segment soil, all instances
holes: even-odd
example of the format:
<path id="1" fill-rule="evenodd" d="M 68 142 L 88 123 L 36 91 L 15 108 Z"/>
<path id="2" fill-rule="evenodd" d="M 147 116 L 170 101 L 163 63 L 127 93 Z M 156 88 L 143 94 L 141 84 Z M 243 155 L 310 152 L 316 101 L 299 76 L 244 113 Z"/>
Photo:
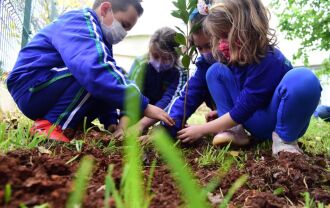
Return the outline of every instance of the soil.
<path id="1" fill-rule="evenodd" d="M 187 162 L 191 167 L 200 184 L 204 186 L 215 179 L 221 181 L 208 196 L 210 202 L 215 208 L 231 186 L 241 175 L 245 174 L 249 176 L 248 181 L 234 195 L 229 207 L 285 207 L 302 206 L 304 199 L 301 193 L 308 192 L 317 202 L 321 202 L 326 205 L 330 204 L 330 186 L 329 159 L 322 156 L 313 156 L 282 153 L 277 160 L 272 156 L 270 151 L 258 152 L 254 148 L 246 149 L 247 157 L 244 168 L 239 169 L 234 165 L 226 174 L 218 170 L 220 166 L 214 165 L 199 167 L 196 159 L 205 145 L 197 145 L 192 147 L 183 147 Z M 109 163 L 114 165 L 113 177 L 117 185 L 120 184 L 122 174 L 123 158 L 120 152 L 121 142 L 116 140 L 117 151 L 106 152 L 87 141 L 80 153 L 75 150 L 62 145 L 58 145 L 51 149 L 51 154 L 40 149 L 24 150 L 17 150 L 0 156 L 0 207 L 18 207 L 23 204 L 29 207 L 46 203 L 55 208 L 64 207 L 73 184 L 73 180 L 81 158 L 85 155 L 93 156 L 94 162 L 93 174 L 87 189 L 87 193 L 84 199 L 83 207 L 104 207 L 104 181 Z M 179 191 L 166 165 L 159 159 L 157 163 L 151 189 L 153 195 L 150 207 L 161 208 L 184 207 L 185 202 L 181 200 Z M 144 155 L 144 174 L 147 181 L 151 161 L 160 157 L 150 148 L 146 148 Z M 86 139 L 90 141 L 102 138 L 100 143 L 107 144 L 111 139 L 99 132 L 93 131 L 87 135 Z M 5 206 L 4 195 L 4 186 L 10 183 L 12 192 L 9 203 Z M 78 156 L 74 161 L 67 163 L 71 158 Z M 275 195 L 273 191 L 282 189 Z M 108 202 L 113 205 L 113 198 Z"/>

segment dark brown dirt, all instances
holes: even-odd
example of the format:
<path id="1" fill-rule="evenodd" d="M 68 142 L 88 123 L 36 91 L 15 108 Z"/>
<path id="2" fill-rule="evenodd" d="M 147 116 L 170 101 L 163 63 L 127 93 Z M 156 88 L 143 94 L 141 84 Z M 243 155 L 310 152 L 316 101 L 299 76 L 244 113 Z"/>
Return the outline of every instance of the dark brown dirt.
<path id="1" fill-rule="evenodd" d="M 301 193 L 309 192 L 316 201 L 322 202 L 326 205 L 330 203 L 330 173 L 325 169 L 329 169 L 329 159 L 322 157 L 303 156 L 286 153 L 281 154 L 278 159 L 273 158 L 270 152 L 255 153 L 252 148 L 248 151 L 248 155 L 244 168 L 240 169 L 234 166 L 225 174 L 219 171 L 220 167 L 216 165 L 200 168 L 197 163 L 197 159 L 204 145 L 198 145 L 194 147 L 184 147 L 186 151 L 186 160 L 192 168 L 201 185 L 204 186 L 214 179 L 222 181 L 210 195 L 221 199 L 235 181 L 243 174 L 249 174 L 248 182 L 236 192 L 229 207 L 285 207 L 301 205 L 304 200 Z M 4 186 L 10 183 L 12 191 L 11 199 L 7 207 L 17 207 L 21 204 L 31 207 L 42 204 L 48 203 L 55 208 L 64 207 L 72 186 L 72 182 L 80 160 L 85 154 L 94 157 L 94 171 L 88 186 L 83 207 L 103 207 L 104 182 L 109 164 L 114 164 L 113 178 L 118 186 L 122 177 L 123 160 L 120 149 L 122 143 L 117 141 L 117 151 L 106 152 L 94 145 L 85 144 L 81 153 L 61 145 L 51 149 L 52 154 L 46 154 L 37 149 L 29 150 L 19 150 L 0 156 L 0 207 L 4 207 Z M 151 189 L 153 196 L 150 207 L 165 208 L 184 207 L 184 203 L 180 198 L 180 194 L 168 169 L 159 158 L 157 164 Z M 144 159 L 145 167 L 143 171 L 147 180 L 151 162 L 159 157 L 151 148 L 145 150 Z M 99 140 L 100 144 L 107 145 L 111 138 L 93 130 L 86 138 L 86 144 L 93 140 Z M 282 188 L 284 192 L 277 195 L 272 194 L 277 188 Z M 66 162 L 78 155 L 77 159 L 66 165 Z M 209 198 L 215 207 L 218 203 Z"/>

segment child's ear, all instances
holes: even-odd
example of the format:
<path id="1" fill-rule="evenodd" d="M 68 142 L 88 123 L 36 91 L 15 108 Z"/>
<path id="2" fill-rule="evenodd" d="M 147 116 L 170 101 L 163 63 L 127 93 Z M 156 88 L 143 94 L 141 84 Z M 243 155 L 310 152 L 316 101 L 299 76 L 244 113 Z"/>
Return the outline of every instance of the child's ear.
<path id="1" fill-rule="evenodd" d="M 101 4 L 100 7 L 101 12 L 101 16 L 105 17 L 108 12 L 112 10 L 112 6 L 110 2 L 105 2 Z"/>

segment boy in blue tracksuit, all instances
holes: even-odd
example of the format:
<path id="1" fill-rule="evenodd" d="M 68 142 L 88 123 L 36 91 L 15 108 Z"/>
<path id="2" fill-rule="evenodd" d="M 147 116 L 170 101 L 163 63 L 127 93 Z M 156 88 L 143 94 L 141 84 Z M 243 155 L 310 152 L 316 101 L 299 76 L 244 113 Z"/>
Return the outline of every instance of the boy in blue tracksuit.
<path id="1" fill-rule="evenodd" d="M 62 130 L 68 128 L 75 128 L 86 117 L 98 117 L 106 125 L 112 124 L 117 118 L 113 116 L 114 109 L 123 109 L 125 93 L 129 88 L 131 93 L 128 99 L 140 99 L 141 109 L 145 116 L 162 120 L 168 123 L 173 123 L 170 117 L 160 108 L 150 105 L 148 99 L 140 93 L 138 87 L 125 77 L 113 58 L 112 45 L 121 41 L 135 24 L 138 18 L 144 12 L 139 0 L 96 0 L 92 9 L 77 10 L 66 13 L 37 34 L 26 47 L 21 50 L 16 64 L 7 81 L 8 89 L 22 112 L 31 119 L 36 121 L 30 130 L 31 134 L 42 134 L 59 141 L 69 142 L 68 138 L 64 136 Z"/>
<path id="2" fill-rule="evenodd" d="M 206 35 L 201 27 L 205 16 L 199 14 L 197 8 L 194 13 L 190 16 L 190 20 L 193 27 L 199 25 L 200 28 L 192 33 L 191 41 L 196 47 L 201 55 L 197 60 L 195 64 L 197 68 L 195 74 L 190 78 L 188 82 L 188 86 L 186 106 L 186 114 L 185 116 L 186 120 L 190 117 L 204 101 L 209 108 L 214 109 L 215 107 L 211 96 L 208 89 L 206 79 L 206 73 L 208 69 L 212 64 L 216 62 L 212 55 L 209 37 Z M 175 98 L 169 107 L 167 111 L 171 118 L 175 119 L 175 126 L 170 127 L 170 126 L 165 125 L 165 127 L 171 135 L 172 137 L 176 137 L 177 132 L 182 128 L 182 123 L 186 121 L 183 121 L 184 117 L 184 106 L 186 94 L 186 85 L 180 92 L 179 96 Z M 212 111 L 209 115 L 209 117 L 216 117 L 216 112 Z"/>
<path id="3" fill-rule="evenodd" d="M 187 74 L 178 64 L 179 55 L 177 54 L 176 49 L 178 45 L 175 40 L 176 31 L 168 27 L 162 27 L 153 34 L 150 40 L 148 54 L 138 58 L 134 61 L 128 76 L 132 80 L 138 85 L 144 95 L 150 100 L 150 104 L 153 104 L 166 111 L 169 107 L 172 100 L 179 95 L 180 90 L 182 89 L 187 79 Z M 157 122 L 157 120 L 144 117 L 139 122 L 140 131 L 143 131 Z"/>

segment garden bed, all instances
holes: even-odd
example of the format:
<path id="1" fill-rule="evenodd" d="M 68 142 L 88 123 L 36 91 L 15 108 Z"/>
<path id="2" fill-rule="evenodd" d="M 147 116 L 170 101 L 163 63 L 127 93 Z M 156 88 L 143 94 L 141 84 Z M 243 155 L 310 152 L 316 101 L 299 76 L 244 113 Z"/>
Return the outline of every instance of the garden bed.
<path id="1" fill-rule="evenodd" d="M 278 207 L 301 206 L 305 203 L 306 199 L 302 193 L 310 192 L 310 198 L 325 205 L 330 204 L 330 184 L 329 159 L 322 156 L 313 156 L 282 153 L 278 159 L 273 158 L 270 151 L 264 149 L 260 150 L 252 147 L 242 150 L 231 149 L 226 154 L 233 157 L 240 158 L 225 172 L 221 164 L 201 165 L 200 160 L 208 145 L 206 141 L 192 147 L 182 147 L 187 163 L 191 166 L 196 177 L 201 185 L 205 186 L 214 180 L 219 182 L 208 196 L 209 202 L 216 207 L 233 183 L 243 174 L 248 174 L 248 181 L 234 194 L 230 207 Z M 92 177 L 88 183 L 87 192 L 84 198 L 83 207 L 104 207 L 104 190 L 105 178 L 109 164 L 114 164 L 113 178 L 118 188 L 121 180 L 123 166 L 122 145 L 118 140 L 111 149 L 99 148 L 103 145 L 106 146 L 111 140 L 110 136 L 96 131 L 92 131 L 84 137 L 86 141 L 81 150 L 74 147 L 59 145 L 46 149 L 42 147 L 37 149 L 27 150 L 16 150 L 0 156 L 0 206 L 5 207 L 5 192 L 3 187 L 10 183 L 11 191 L 11 196 L 6 207 L 32 206 L 48 203 L 50 207 L 64 207 L 73 185 L 73 181 L 81 158 L 85 155 L 91 155 L 94 160 L 94 167 Z M 152 148 L 148 147 L 144 149 L 143 159 L 145 180 L 147 180 L 152 160 L 157 159 L 151 187 L 152 199 L 150 206 L 159 208 L 184 207 L 185 202 L 181 200 L 179 189 L 173 179 L 168 168 Z M 109 203 L 114 205 L 114 199 L 110 198 Z M 100 141 L 97 146 L 91 141 Z"/>

